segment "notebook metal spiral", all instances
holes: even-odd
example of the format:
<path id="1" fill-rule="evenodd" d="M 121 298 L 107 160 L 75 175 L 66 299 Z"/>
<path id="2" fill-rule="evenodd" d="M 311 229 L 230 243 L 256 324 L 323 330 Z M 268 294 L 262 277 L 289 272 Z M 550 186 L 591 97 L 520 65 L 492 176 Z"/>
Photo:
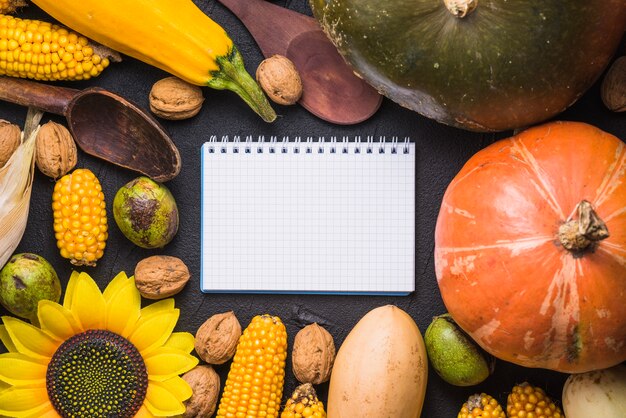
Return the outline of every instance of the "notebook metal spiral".
<path id="1" fill-rule="evenodd" d="M 292 142 L 289 136 L 284 136 L 279 141 L 277 136 L 271 136 L 268 142 L 264 136 L 259 136 L 255 139 L 249 134 L 243 142 L 240 136 L 233 136 L 232 141 L 228 135 L 222 136 L 220 140 L 216 135 L 212 135 L 207 142 L 209 153 L 240 153 L 249 154 L 254 153 L 261 154 L 265 152 L 272 154 L 302 153 L 307 154 L 316 153 L 347 154 L 351 152 L 355 154 L 365 153 L 370 154 L 376 153 L 383 154 L 387 152 L 394 154 L 409 154 L 410 137 L 406 137 L 401 142 L 396 135 L 388 139 L 384 136 L 379 136 L 377 140 L 372 136 L 368 136 L 363 141 L 360 136 L 355 136 L 352 141 L 349 136 L 343 136 L 339 141 L 336 136 L 331 136 L 328 141 L 322 136 L 316 138 L 309 136 L 304 141 L 301 136 L 296 136 Z"/>

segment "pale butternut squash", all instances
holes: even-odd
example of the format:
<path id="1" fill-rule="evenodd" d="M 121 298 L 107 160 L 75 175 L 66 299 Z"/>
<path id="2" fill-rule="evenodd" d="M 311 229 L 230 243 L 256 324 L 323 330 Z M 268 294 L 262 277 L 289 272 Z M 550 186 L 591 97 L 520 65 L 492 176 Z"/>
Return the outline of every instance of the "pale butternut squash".
<path id="1" fill-rule="evenodd" d="M 34 3 L 60 22 L 83 35 L 115 50 L 162 69 L 184 80 L 197 85 L 205 85 L 215 89 L 227 89 L 235 92 L 257 113 L 267 122 L 275 120 L 276 115 L 259 86 L 244 68 L 242 57 L 225 30 L 206 15 L 190 0 L 49 0 L 35 0 Z"/>
<path id="2" fill-rule="evenodd" d="M 328 418 L 416 418 L 420 416 L 424 400 L 428 374 L 427 370 L 428 364 L 423 338 L 417 326 L 411 317 L 398 307 L 389 305 L 373 309 L 359 321 L 349 334 L 339 349 L 333 368 L 330 383 L 328 399 Z"/>

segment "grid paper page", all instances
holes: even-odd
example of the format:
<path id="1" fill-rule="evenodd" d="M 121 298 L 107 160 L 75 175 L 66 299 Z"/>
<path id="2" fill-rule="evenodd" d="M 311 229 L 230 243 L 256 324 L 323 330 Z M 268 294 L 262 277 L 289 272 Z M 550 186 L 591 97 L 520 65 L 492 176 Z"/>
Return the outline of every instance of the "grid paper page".
<path id="1" fill-rule="evenodd" d="M 407 294 L 415 289 L 415 145 L 400 143 L 392 154 L 392 144 L 374 143 L 370 154 L 368 143 L 279 143 L 275 145 L 251 142 L 248 154 L 245 143 L 215 143 L 206 143 L 202 148 L 202 254 L 201 289 L 206 292 L 266 292 L 389 293 Z"/>

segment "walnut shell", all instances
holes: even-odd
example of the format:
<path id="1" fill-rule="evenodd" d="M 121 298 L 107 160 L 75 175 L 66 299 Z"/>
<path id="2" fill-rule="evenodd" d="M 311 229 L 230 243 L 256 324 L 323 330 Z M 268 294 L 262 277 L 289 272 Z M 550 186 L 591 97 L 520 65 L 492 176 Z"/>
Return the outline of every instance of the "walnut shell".
<path id="1" fill-rule="evenodd" d="M 242 329 L 238 320 L 232 311 L 224 313 L 218 314 L 212 316 L 200 326 L 196 334 L 195 343 L 195 351 L 201 359 L 210 364 L 223 364 L 234 356 L 239 338 L 242 333 Z"/>
<path id="2" fill-rule="evenodd" d="M 293 62 L 281 55 L 275 55 L 262 61 L 258 67 L 256 73 L 256 77 L 259 84 L 271 100 L 279 104 L 286 105 L 291 105 L 295 103 L 300 99 L 303 89 L 301 78 Z"/>
<path id="3" fill-rule="evenodd" d="M 170 120 L 180 120 L 190 118 L 198 114 L 202 106 L 204 99 L 201 88 L 176 77 L 168 77 L 156 82 L 153 86 L 150 92 L 149 99 L 150 110 L 156 115 L 162 118 Z"/>
<path id="4" fill-rule="evenodd" d="M 148 299 L 161 299 L 172 296 L 180 292 L 184 288 L 190 277 L 189 270 L 182 260 L 177 257 L 158 255 L 145 258 L 137 264 L 134 274 L 136 286 L 142 296 Z"/>
<path id="5" fill-rule="evenodd" d="M 36 138 L 36 152 L 35 156 L 37 168 L 46 176 L 57 179 L 65 175 L 75 167 L 77 163 L 77 148 L 75 142 L 66 126 L 50 121 L 40 127 L 39 131 Z"/>
<path id="6" fill-rule="evenodd" d="M 602 99 L 607 108 L 615 112 L 621 112 L 626 111 L 626 56 L 622 56 L 613 63 L 606 74 L 602 83 L 601 90 Z"/>
<path id="7" fill-rule="evenodd" d="M 18 126 L 5 120 L 0 120 L 0 168 L 5 165 L 19 146 L 21 142 L 21 130 Z"/>
<path id="8" fill-rule="evenodd" d="M 220 387 L 220 379 L 218 375 L 211 366 L 205 365 L 200 365 L 186 373 L 182 377 L 191 387 L 193 394 L 191 398 L 184 402 L 186 409 L 183 415 L 184 418 L 203 418 L 212 416 L 216 409 Z"/>
<path id="9" fill-rule="evenodd" d="M 305 327 L 297 333 L 294 342 L 292 357 L 293 372 L 298 381 L 305 383 L 319 384 L 328 381 L 330 377 L 335 358 L 336 351 L 333 339 L 330 333 L 316 323 L 314 323 Z"/>

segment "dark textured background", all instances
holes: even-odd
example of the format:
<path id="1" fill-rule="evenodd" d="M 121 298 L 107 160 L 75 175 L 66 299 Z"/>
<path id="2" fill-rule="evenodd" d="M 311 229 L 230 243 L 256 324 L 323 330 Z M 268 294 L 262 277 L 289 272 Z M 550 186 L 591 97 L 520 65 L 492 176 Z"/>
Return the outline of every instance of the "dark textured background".
<path id="1" fill-rule="evenodd" d="M 394 304 L 409 312 L 424 333 L 432 317 L 445 311 L 437 287 L 433 264 L 433 234 L 440 202 L 447 185 L 469 157 L 482 148 L 511 133 L 489 134 L 471 133 L 439 124 L 405 109 L 386 99 L 377 113 L 366 122 L 353 126 L 338 126 L 322 122 L 299 106 L 287 107 L 274 106 L 281 117 L 273 124 L 266 124 L 232 93 L 204 88 L 205 102 L 199 115 L 187 121 L 162 122 L 179 148 L 183 162 L 181 174 L 167 184 L 177 201 L 180 212 L 180 229 L 175 239 L 161 251 L 144 250 L 135 246 L 121 234 L 113 219 L 109 215 L 109 239 L 105 254 L 96 268 L 86 269 L 103 288 L 116 273 L 123 270 L 132 275 L 136 263 L 147 255 L 164 254 L 180 257 L 190 268 L 192 279 L 183 291 L 174 298 L 182 313 L 176 330 L 194 332 L 212 314 L 233 310 L 244 327 L 255 314 L 269 313 L 280 316 L 288 327 L 290 348 L 297 330 L 315 320 L 331 332 L 338 348 L 356 321 L 371 309 L 386 304 Z M 410 136 L 417 144 L 417 189 L 416 218 L 417 222 L 416 291 L 408 297 L 207 294 L 199 292 L 200 201 L 199 152 L 201 144 L 212 134 L 217 135 L 343 135 L 387 135 Z M 527 380 L 546 389 L 549 394 L 559 399 L 566 375 L 549 371 L 523 368 L 498 360 L 495 373 L 478 387 L 460 388 L 446 384 L 431 369 L 422 417 L 437 418 L 455 417 L 467 396 L 477 391 L 488 392 L 505 404 L 507 391 L 516 383 Z M 71 271 L 71 265 L 57 253 L 52 227 L 51 196 L 54 182 L 37 171 L 33 189 L 29 224 L 17 252 L 35 252 L 52 262 L 65 286 Z M 117 92 L 144 108 L 148 108 L 148 94 L 153 83 L 167 75 L 162 71 L 126 57 L 124 62 L 113 65 L 95 80 L 63 84 L 80 88 L 95 85 Z M 581 99 L 557 119 L 585 121 L 622 138 L 626 138 L 626 116 L 607 111 L 600 99 L 598 82 Z M 263 56 L 244 26 L 228 11 L 214 0 L 196 1 L 200 8 L 226 29 L 242 52 L 248 70 L 253 73 Z M 101 180 L 109 210 L 118 188 L 137 175 L 88 156 L 80 152 L 78 166 L 91 169 Z M 0 117 L 19 124 L 23 123 L 27 109 L 0 102 Z M 310 15 L 310 10 L 305 0 L 277 1 L 276 4 Z M 287 364 L 285 394 L 293 390 L 297 382 Z M 46 17 L 34 5 L 19 13 L 28 17 Z M 328 385 L 318 386 L 320 397 L 326 402 Z M 228 363 L 217 368 L 224 381 L 229 367 Z M 43 119 L 64 122 L 63 118 L 46 114 Z M 490 295 L 475 295 L 479 299 Z"/>

